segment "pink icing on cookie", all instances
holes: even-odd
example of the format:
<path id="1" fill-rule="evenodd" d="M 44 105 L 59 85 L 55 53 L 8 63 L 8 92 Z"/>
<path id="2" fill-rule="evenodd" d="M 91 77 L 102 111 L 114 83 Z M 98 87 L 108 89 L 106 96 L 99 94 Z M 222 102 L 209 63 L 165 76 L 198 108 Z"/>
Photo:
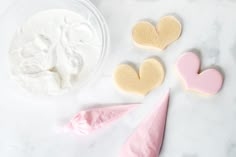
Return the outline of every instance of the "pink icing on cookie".
<path id="1" fill-rule="evenodd" d="M 221 73 L 215 69 L 209 69 L 205 70 L 199 74 L 200 68 L 200 60 L 198 56 L 194 53 L 193 52 L 189 52 L 184 54 L 177 60 L 177 61 L 176 65 L 178 73 L 179 73 L 183 80 L 186 88 L 192 90 L 203 93 L 212 95 L 217 93 L 221 89 L 223 82 L 223 77 Z"/>
<path id="2" fill-rule="evenodd" d="M 165 131 L 165 125 L 168 107 L 169 95 L 169 91 L 164 97 L 162 101 L 148 118 L 142 122 L 132 135 L 131 135 L 127 141 L 123 146 L 121 152 L 120 157 L 158 157 L 159 155 L 163 139 L 164 129 Z"/>
<path id="3" fill-rule="evenodd" d="M 137 107 L 137 104 L 131 104 L 129 105 L 119 105 L 110 107 L 106 107 L 94 108 L 87 110 L 79 112 L 75 117 L 71 119 L 70 123 L 67 125 L 65 129 L 68 131 L 69 130 L 74 132 L 77 134 L 81 135 L 85 135 L 90 134 L 90 133 L 106 126 L 118 119 L 122 116 L 124 115 L 131 110 Z"/>

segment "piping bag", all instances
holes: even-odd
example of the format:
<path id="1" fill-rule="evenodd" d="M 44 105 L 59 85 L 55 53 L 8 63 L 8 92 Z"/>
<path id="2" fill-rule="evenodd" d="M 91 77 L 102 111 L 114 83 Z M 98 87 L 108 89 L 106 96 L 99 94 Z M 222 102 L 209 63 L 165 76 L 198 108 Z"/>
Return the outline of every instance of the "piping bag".
<path id="1" fill-rule="evenodd" d="M 134 109 L 139 105 L 137 104 L 130 104 L 126 105 L 122 105 L 103 107 L 91 108 L 91 109 L 80 111 L 75 117 L 70 120 L 69 124 L 66 125 L 64 129 L 67 131 L 71 131 L 79 135 L 87 135 L 99 129 L 109 125 L 113 122 L 117 120 L 126 114 L 130 111 Z"/>
<path id="2" fill-rule="evenodd" d="M 158 157 L 159 155 L 163 140 L 163 138 L 165 127 L 169 98 L 169 90 L 165 95 L 163 99 L 160 104 L 157 105 L 152 114 L 143 121 L 141 123 L 131 136 L 130 136 L 126 142 L 123 146 L 120 153 L 119 157 Z"/>

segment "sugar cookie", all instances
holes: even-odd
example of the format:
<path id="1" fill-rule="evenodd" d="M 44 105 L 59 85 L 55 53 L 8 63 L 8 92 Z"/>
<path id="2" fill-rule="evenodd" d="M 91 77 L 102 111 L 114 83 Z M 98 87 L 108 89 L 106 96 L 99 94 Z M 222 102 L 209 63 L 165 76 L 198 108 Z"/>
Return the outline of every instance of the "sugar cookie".
<path id="1" fill-rule="evenodd" d="M 145 95 L 155 87 L 160 85 L 162 83 L 165 74 L 164 69 L 161 63 L 152 57 L 151 59 L 146 59 L 139 69 L 139 75 L 130 65 L 124 64 L 122 64 L 117 67 L 114 73 L 114 79 L 119 88 L 124 91 L 141 95 Z"/>
<path id="2" fill-rule="evenodd" d="M 181 33 L 181 24 L 175 17 L 171 16 L 164 16 L 166 17 L 162 17 L 156 27 L 151 24 L 151 23 L 144 21 L 137 23 L 133 28 L 132 33 L 132 37 L 135 43 L 141 46 L 151 48 L 155 48 L 160 50 L 164 50 L 167 46 L 173 42 L 178 39 Z"/>
<path id="3" fill-rule="evenodd" d="M 188 89 L 210 95 L 216 94 L 221 88 L 223 84 L 223 77 L 221 73 L 215 69 L 211 68 L 211 69 L 204 70 L 203 72 L 199 73 L 200 69 L 200 60 L 198 56 L 194 53 L 193 52 L 189 52 L 184 54 L 177 60 L 176 66 L 177 70 L 184 82 L 185 87 Z"/>

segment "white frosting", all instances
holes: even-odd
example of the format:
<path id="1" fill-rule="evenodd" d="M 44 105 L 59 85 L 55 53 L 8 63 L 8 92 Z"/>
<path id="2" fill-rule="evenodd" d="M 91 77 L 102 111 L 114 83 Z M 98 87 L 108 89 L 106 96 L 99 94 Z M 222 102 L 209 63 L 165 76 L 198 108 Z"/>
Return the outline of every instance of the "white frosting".
<path id="1" fill-rule="evenodd" d="M 52 9 L 54 10 L 49 10 L 38 13 L 33 16 L 17 31 L 13 39 L 10 49 L 11 72 L 14 77 L 20 84 L 22 86 L 32 92 L 43 94 L 57 94 L 67 90 L 67 89 L 71 88 L 85 79 L 86 79 L 97 63 L 101 52 L 101 41 L 96 30 L 95 26 L 91 24 L 90 20 L 77 13 L 71 11 L 59 9 Z"/>

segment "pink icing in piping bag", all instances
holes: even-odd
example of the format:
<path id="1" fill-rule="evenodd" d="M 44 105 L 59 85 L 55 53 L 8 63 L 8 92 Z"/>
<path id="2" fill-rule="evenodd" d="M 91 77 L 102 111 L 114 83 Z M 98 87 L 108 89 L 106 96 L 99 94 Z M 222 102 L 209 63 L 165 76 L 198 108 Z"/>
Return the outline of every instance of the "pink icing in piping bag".
<path id="1" fill-rule="evenodd" d="M 132 104 L 128 105 L 122 105 L 107 107 L 102 107 L 94 108 L 87 110 L 82 111 L 77 114 L 74 118 L 72 118 L 68 125 L 64 128 L 67 130 L 69 130 L 74 132 L 77 134 L 81 135 L 85 135 L 90 134 L 90 133 L 106 126 L 118 119 L 127 113 L 131 110 L 137 107 L 137 104 Z"/>
<path id="2" fill-rule="evenodd" d="M 158 157 L 161 147 L 163 139 L 164 129 L 165 131 L 165 125 L 168 107 L 169 95 L 169 90 L 168 92 L 164 97 L 162 101 L 153 112 L 146 120 L 142 122 L 132 135 L 129 138 L 127 142 L 123 145 L 120 156 L 118 157 Z"/>

